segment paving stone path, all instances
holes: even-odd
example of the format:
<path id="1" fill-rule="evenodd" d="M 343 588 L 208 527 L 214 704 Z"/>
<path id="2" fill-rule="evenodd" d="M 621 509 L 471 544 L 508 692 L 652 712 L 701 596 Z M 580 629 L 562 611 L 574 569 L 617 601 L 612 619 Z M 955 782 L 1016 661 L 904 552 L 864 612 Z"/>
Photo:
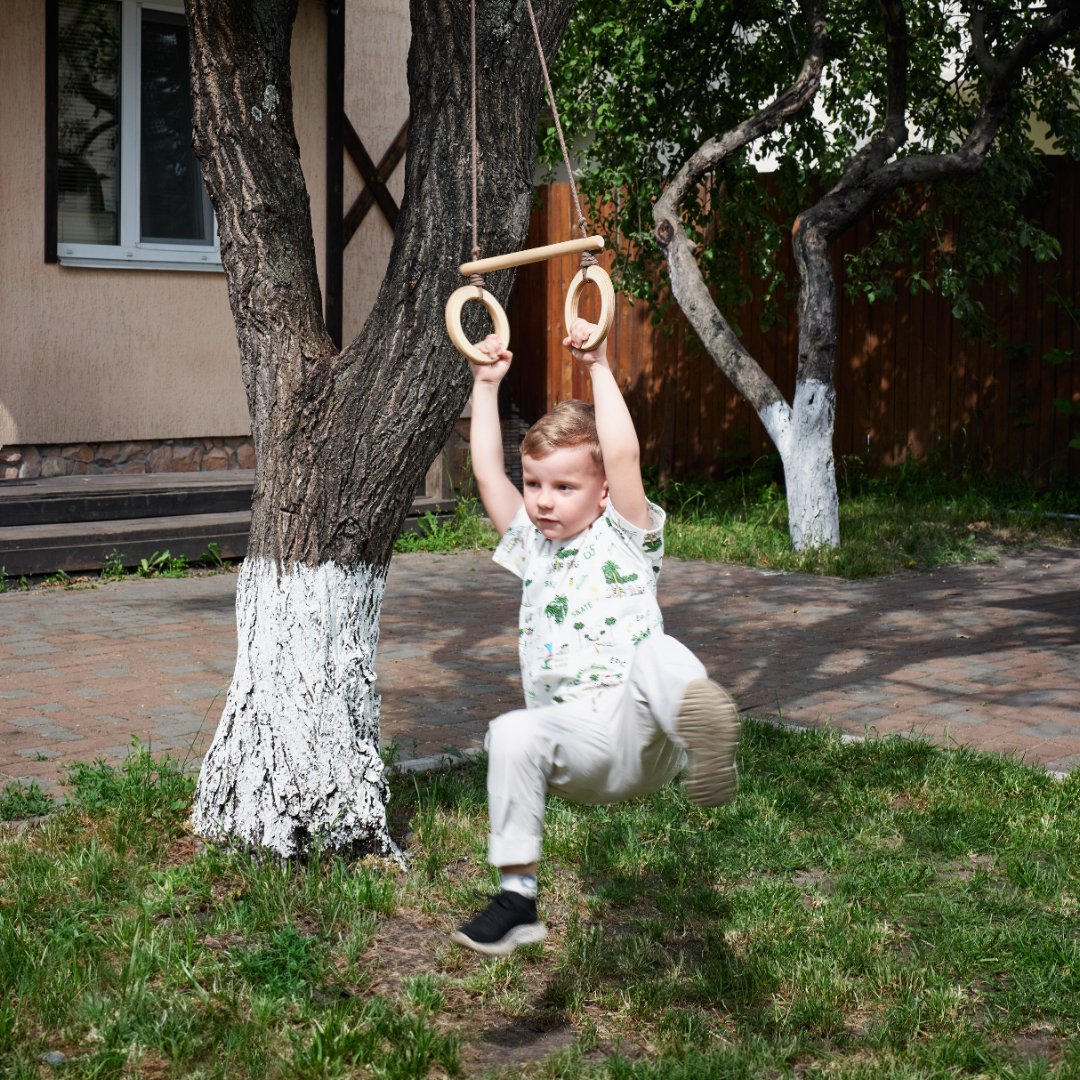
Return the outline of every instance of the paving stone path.
<path id="1" fill-rule="evenodd" d="M 668 630 L 697 652 L 714 676 L 731 688 L 745 712 L 807 726 L 828 724 L 854 735 L 903 732 L 1012 755 L 1061 773 L 1080 765 L 1080 551 L 1043 549 L 990 566 L 907 573 L 858 582 L 667 559 L 660 590 Z M 172 579 L 128 580 L 84 590 L 13 592 L 0 595 L 0 783 L 34 779 L 55 791 L 65 761 L 122 758 L 135 736 L 153 750 L 197 761 L 212 737 L 231 675 L 235 654 L 234 575 Z M 395 741 L 403 759 L 481 744 L 488 719 L 520 704 L 515 631 L 519 585 L 484 552 L 447 555 L 396 555 L 389 578 L 377 661 L 385 741 Z"/>

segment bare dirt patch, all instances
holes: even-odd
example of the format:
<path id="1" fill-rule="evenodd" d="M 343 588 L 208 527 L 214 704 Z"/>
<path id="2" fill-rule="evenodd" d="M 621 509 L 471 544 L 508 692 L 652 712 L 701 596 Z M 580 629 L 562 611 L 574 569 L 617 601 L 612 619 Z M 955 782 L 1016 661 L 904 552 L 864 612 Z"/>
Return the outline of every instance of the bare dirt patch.
<path id="1" fill-rule="evenodd" d="M 370 990 L 375 993 L 393 994 L 400 993 L 405 979 L 437 970 L 436 951 L 446 941 L 444 929 L 414 914 L 401 914 L 381 921 L 368 951 L 372 981 Z"/>
<path id="2" fill-rule="evenodd" d="M 815 908 L 822 906 L 826 903 L 826 897 L 834 891 L 834 886 L 832 880 L 823 868 L 811 868 L 795 873 L 791 879 L 791 884 L 801 892 L 800 902 L 804 907 Z"/>
<path id="3" fill-rule="evenodd" d="M 943 881 L 958 882 L 966 882 L 971 880 L 980 872 L 990 873 L 996 864 L 992 856 L 972 853 L 965 859 L 956 859 L 941 863 L 937 868 L 938 878 Z"/>
<path id="4" fill-rule="evenodd" d="M 1064 1059 L 1064 1043 L 1062 1038 L 1038 1024 L 1018 1032 L 1013 1041 L 1013 1052 L 1022 1062 L 1041 1060 L 1053 1066 Z"/>
<path id="5" fill-rule="evenodd" d="M 538 990 L 511 1012 L 505 1004 L 486 995 L 471 993 L 460 985 L 443 985 L 446 997 L 438 1018 L 439 1026 L 461 1037 L 463 1073 L 469 1078 L 507 1069 L 514 1071 L 576 1044 L 581 1032 L 566 1011 L 552 1004 L 547 989 L 549 963 L 547 952 L 537 962 L 529 977 Z M 366 953 L 366 964 L 372 980 L 364 992 L 391 995 L 402 993 L 406 979 L 430 973 L 445 973 L 448 956 L 463 963 L 490 963 L 460 949 L 448 954 L 447 928 L 430 917 L 415 911 L 403 911 L 382 922 Z"/>

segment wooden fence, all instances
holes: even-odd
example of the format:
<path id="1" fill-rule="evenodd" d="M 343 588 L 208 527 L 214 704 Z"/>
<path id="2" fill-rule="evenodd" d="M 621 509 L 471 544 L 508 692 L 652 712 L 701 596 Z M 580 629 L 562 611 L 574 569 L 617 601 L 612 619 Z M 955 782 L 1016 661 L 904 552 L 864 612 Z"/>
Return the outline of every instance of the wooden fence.
<path id="1" fill-rule="evenodd" d="M 1017 293 L 997 286 L 983 299 L 1007 348 L 966 340 L 946 301 L 925 292 L 912 296 L 899 287 L 897 300 L 870 304 L 838 290 L 837 409 L 834 446 L 837 456 L 856 455 L 870 466 L 898 464 L 906 455 L 935 456 L 953 469 L 966 466 L 998 476 L 1022 474 L 1038 482 L 1080 474 L 1080 451 L 1067 445 L 1080 431 L 1080 418 L 1062 414 L 1054 398 L 1080 404 L 1080 288 L 1075 265 L 1080 253 L 1080 165 L 1050 158 L 1051 191 L 1036 209 L 1040 224 L 1062 243 L 1061 257 L 1049 265 L 1026 260 Z M 620 297 L 608 350 L 638 427 L 645 463 L 673 476 L 713 472 L 774 450 L 756 416 L 711 361 L 675 307 L 666 333 L 653 325 L 647 306 Z M 524 419 L 532 421 L 561 398 L 588 397 L 587 377 L 573 366 L 561 346 L 563 298 L 578 261 L 573 257 L 519 269 L 509 311 L 515 361 L 509 395 Z M 759 330 L 761 306 L 757 299 L 737 315 L 745 345 L 790 401 L 794 389 L 797 347 L 793 307 L 768 334 Z M 530 247 L 570 238 L 569 186 L 557 183 L 542 190 L 530 224 Z M 871 224 L 863 221 L 836 244 L 836 267 L 868 241 Z M 1054 364 L 1044 358 L 1055 350 L 1057 357 L 1070 351 L 1076 359 Z M 1050 300 L 1056 294 L 1066 299 L 1065 306 Z M 779 254 L 790 266 L 790 249 Z"/>

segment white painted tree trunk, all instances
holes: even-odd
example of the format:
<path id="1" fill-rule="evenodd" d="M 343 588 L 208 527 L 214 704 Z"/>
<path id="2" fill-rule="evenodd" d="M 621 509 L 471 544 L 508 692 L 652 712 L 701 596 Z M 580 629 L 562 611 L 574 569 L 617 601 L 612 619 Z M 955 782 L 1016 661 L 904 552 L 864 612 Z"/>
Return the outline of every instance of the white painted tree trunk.
<path id="1" fill-rule="evenodd" d="M 835 387 L 823 382 L 811 379 L 798 382 L 792 408 L 782 401 L 771 403 L 761 417 L 780 454 L 784 470 L 788 506 L 789 532 L 794 550 L 800 551 L 819 546 L 838 547 L 840 540 L 835 466 L 832 446 L 835 414 Z"/>
<path id="2" fill-rule="evenodd" d="M 238 657 L 222 718 L 200 773 L 192 818 L 195 831 L 210 840 L 262 849 L 286 859 L 306 853 L 315 845 L 323 850 L 397 855 L 386 825 L 387 788 L 379 750 L 379 705 L 373 664 L 386 571 L 363 566 L 343 567 L 330 563 L 283 567 L 272 561 L 250 556 L 244 563 L 237 585 Z"/>

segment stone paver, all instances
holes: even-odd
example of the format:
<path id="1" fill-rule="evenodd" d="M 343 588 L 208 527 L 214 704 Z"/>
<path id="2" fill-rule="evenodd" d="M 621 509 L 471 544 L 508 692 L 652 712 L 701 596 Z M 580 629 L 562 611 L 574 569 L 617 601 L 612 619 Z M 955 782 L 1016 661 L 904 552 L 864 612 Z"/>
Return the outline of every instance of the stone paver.
<path id="1" fill-rule="evenodd" d="M 990 565 L 853 582 L 668 559 L 660 581 L 667 628 L 699 654 L 715 677 L 731 688 L 744 711 L 804 726 L 830 725 L 853 734 L 913 733 L 944 743 L 1014 754 L 1058 772 L 1080 766 L 1080 550 L 1043 550 Z M 87 590 L 12 592 L 0 596 L 0 784 L 16 778 L 55 786 L 66 761 L 120 757 L 133 736 L 151 748 L 197 762 L 212 737 L 231 675 L 235 656 L 234 575 L 173 580 L 131 580 Z M 384 740 L 396 742 L 404 758 L 481 745 L 488 719 L 520 704 L 515 631 L 519 583 L 481 552 L 450 555 L 407 554 L 395 557 L 388 582 L 378 657 Z"/>

